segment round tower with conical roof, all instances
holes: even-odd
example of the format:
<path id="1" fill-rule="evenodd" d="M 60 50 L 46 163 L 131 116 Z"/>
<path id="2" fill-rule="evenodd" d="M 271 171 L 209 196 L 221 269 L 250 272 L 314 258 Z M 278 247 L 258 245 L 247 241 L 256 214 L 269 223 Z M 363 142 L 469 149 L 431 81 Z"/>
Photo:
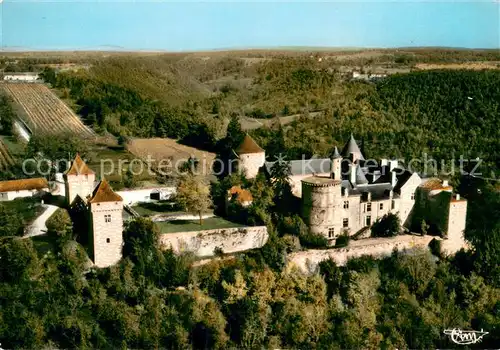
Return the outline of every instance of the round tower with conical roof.
<path id="1" fill-rule="evenodd" d="M 247 178 L 255 178 L 258 173 L 260 168 L 264 165 L 265 161 L 265 151 L 247 134 L 240 145 L 235 151 L 235 152 L 238 157 L 238 170 L 244 172 Z"/>

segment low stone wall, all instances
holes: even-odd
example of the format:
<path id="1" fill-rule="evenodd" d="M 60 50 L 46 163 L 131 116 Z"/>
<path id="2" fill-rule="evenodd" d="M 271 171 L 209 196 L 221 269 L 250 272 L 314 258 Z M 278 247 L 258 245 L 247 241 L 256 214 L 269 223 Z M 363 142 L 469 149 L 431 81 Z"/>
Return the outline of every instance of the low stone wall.
<path id="1" fill-rule="evenodd" d="M 395 249 L 399 250 L 419 248 L 426 248 L 435 236 L 430 236 L 402 235 L 391 238 L 378 238 L 364 239 L 357 241 L 351 241 L 347 247 L 343 248 L 336 248 L 320 250 L 310 250 L 292 253 L 288 257 L 289 264 L 299 267 L 302 271 L 310 273 L 316 270 L 320 262 L 331 258 L 339 265 L 345 265 L 348 259 L 359 257 L 363 255 L 371 255 L 377 257 L 389 256 Z"/>
<path id="2" fill-rule="evenodd" d="M 152 217 L 151 220 L 154 222 L 164 222 L 168 221 L 185 220 L 199 220 L 199 215 L 195 215 L 187 213 L 185 214 L 159 214 Z M 205 219 L 210 218 L 215 216 L 216 215 L 212 213 L 208 213 L 206 214 L 202 214 L 202 219 Z"/>
<path id="3" fill-rule="evenodd" d="M 224 253 L 233 253 L 263 247 L 269 238 L 266 226 L 258 226 L 254 227 L 244 227 L 198 231 L 160 234 L 160 243 L 165 249 L 172 248 L 175 253 L 191 252 L 200 257 L 210 257 L 215 255 L 214 252 L 215 248 L 221 248 Z"/>

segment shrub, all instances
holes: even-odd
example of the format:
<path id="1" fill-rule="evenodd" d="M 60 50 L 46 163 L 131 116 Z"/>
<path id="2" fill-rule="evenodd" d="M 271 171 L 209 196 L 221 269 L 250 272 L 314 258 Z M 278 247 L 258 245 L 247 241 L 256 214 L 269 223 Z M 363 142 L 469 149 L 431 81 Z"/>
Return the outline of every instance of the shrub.
<path id="1" fill-rule="evenodd" d="M 345 232 L 336 239 L 336 242 L 335 247 L 344 247 L 348 245 L 350 240 L 350 237 L 347 232 Z"/>
<path id="2" fill-rule="evenodd" d="M 401 226 L 399 217 L 396 215 L 391 213 L 385 215 L 380 219 L 378 219 L 373 225 L 371 229 L 371 233 L 372 237 L 391 237 L 395 236 L 400 233 Z"/>

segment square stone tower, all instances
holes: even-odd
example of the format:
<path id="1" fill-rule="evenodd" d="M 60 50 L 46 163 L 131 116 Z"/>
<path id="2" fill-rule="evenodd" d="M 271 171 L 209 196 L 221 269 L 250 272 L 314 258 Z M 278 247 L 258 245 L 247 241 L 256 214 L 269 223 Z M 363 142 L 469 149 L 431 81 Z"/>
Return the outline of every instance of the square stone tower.
<path id="1" fill-rule="evenodd" d="M 70 169 L 64 174 L 66 197 L 66 201 L 68 206 L 72 204 L 77 196 L 80 196 L 82 200 L 84 200 L 90 195 L 91 195 L 94 188 L 95 178 L 95 174 L 86 164 L 82 159 L 79 154 L 77 154 L 71 165 Z"/>
<path id="2" fill-rule="evenodd" d="M 123 198 L 116 194 L 112 189 L 106 180 L 102 180 L 93 192 L 92 197 L 89 201 L 90 229 L 90 245 L 92 256 L 94 263 L 97 267 L 107 267 L 115 264 L 121 259 L 122 255 L 123 237 L 122 233 L 123 229 Z"/>

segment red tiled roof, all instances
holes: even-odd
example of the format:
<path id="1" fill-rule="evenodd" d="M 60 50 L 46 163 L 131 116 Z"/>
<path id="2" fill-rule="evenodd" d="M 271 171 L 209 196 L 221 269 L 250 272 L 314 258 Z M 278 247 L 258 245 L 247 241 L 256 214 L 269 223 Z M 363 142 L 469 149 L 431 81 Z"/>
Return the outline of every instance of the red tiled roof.
<path id="1" fill-rule="evenodd" d="M 87 165 L 81 158 L 79 154 L 77 154 L 71 165 L 70 169 L 66 172 L 66 175 L 88 175 L 95 174 Z"/>
<path id="2" fill-rule="evenodd" d="M 237 155 L 238 154 L 261 153 L 265 151 L 247 134 L 242 142 L 236 151 Z"/>
<path id="3" fill-rule="evenodd" d="M 228 193 L 230 198 L 234 195 L 236 196 L 236 200 L 241 203 L 245 202 L 249 202 L 253 200 L 253 197 L 250 191 L 241 188 L 241 186 L 233 186 L 228 191 Z"/>
<path id="4" fill-rule="evenodd" d="M 44 178 L 33 178 L 31 179 L 25 179 L 5 181 L 0 181 L 0 192 L 6 192 L 26 190 L 34 190 L 34 189 L 38 190 L 48 188 L 48 181 Z"/>
<path id="5" fill-rule="evenodd" d="M 91 203 L 110 202 L 114 202 L 123 201 L 122 197 L 113 191 L 111 187 L 105 179 L 103 179 L 96 188 L 93 192 L 91 199 L 88 201 Z"/>

